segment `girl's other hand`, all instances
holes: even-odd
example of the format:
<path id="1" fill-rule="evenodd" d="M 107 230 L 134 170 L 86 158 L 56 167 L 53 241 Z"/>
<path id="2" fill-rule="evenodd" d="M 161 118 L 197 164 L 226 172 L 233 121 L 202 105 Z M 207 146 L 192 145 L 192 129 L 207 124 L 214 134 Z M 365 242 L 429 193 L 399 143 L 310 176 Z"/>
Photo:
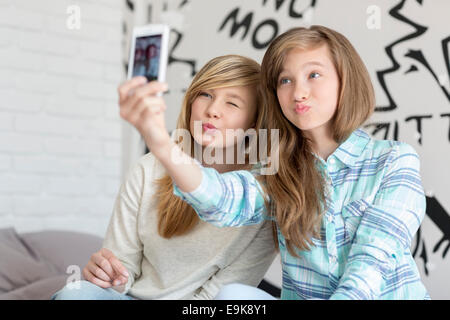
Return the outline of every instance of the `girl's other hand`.
<path id="1" fill-rule="evenodd" d="M 126 269 L 123 265 L 110 250 L 103 248 L 92 255 L 89 261 L 83 270 L 83 275 L 86 280 L 100 287 L 105 288 L 126 284 L 128 280 L 128 273 Z"/>

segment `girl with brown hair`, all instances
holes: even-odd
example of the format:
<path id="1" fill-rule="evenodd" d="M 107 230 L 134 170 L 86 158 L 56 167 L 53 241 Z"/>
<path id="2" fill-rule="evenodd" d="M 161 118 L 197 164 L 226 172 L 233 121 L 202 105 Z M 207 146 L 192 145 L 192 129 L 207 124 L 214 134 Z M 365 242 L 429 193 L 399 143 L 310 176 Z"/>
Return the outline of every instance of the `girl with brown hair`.
<path id="1" fill-rule="evenodd" d="M 294 28 L 278 36 L 269 47 L 262 62 L 262 86 L 267 117 L 266 128 L 280 131 L 279 141 L 270 145 L 270 161 L 276 163 L 274 173 L 263 175 L 243 170 L 224 173 L 183 160 L 181 164 L 166 156 L 178 148 L 169 138 L 163 127 L 156 126 L 156 115 L 164 108 L 156 107 L 150 112 L 144 130 L 147 134 L 146 143 L 165 167 L 175 183 L 174 192 L 191 205 L 202 219 L 218 226 L 240 226 L 259 223 L 265 219 L 275 221 L 283 271 L 282 299 L 429 299 L 410 250 L 411 241 L 425 214 L 425 197 L 421 183 L 419 158 L 413 148 L 405 143 L 372 139 L 360 128 L 372 113 L 375 105 L 374 93 L 369 75 L 360 57 L 347 39 L 337 32 L 322 26 L 313 26 L 309 28 Z M 240 285 L 228 285 L 222 289 L 218 297 L 224 299 L 260 297 L 258 289 Z M 180 154 L 180 158 L 190 158 L 185 154 Z"/>
<path id="2" fill-rule="evenodd" d="M 52 297 L 58 299 L 212 299 L 224 284 L 242 282 L 252 286 L 258 285 L 275 257 L 275 250 L 271 222 L 266 222 L 243 228 L 219 228 L 200 220 L 190 205 L 173 194 L 172 180 L 154 154 L 160 154 L 157 146 L 152 145 L 150 153 L 142 157 L 129 173 L 119 192 L 105 238 L 102 249 L 92 255 L 82 274 L 86 280 L 67 286 Z M 260 75 L 260 65 L 252 59 L 236 55 L 228 55 L 212 59 L 197 73 L 186 92 L 177 126 L 179 137 L 174 143 L 194 158 L 196 150 L 234 151 L 238 146 L 236 139 L 227 144 L 219 138 L 230 130 L 259 130 L 265 113 L 260 102 L 261 96 L 259 89 Z M 164 98 L 155 94 L 164 90 L 165 84 L 150 81 L 147 85 L 145 77 L 136 77 L 119 86 L 120 116 L 136 126 L 147 141 L 148 131 L 142 129 L 147 120 L 149 107 L 165 109 Z M 200 158 L 197 162 L 220 172 L 252 169 L 249 160 L 239 164 L 219 163 L 207 163 Z M 166 133 L 163 111 L 152 115 L 152 126 Z M 121 293 L 111 287 L 125 285 Z"/>

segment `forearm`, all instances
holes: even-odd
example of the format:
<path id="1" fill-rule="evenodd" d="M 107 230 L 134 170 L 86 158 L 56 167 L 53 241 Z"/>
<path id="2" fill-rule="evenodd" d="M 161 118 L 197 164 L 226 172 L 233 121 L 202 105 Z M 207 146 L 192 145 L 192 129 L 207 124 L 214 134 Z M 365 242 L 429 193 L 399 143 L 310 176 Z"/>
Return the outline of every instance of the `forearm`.
<path id="1" fill-rule="evenodd" d="M 391 277 L 395 269 L 400 252 L 394 249 L 395 245 L 392 239 L 387 238 L 381 239 L 382 238 L 363 239 L 361 236 L 361 244 L 357 243 L 353 244 L 348 256 L 344 272 L 340 279 L 339 284 L 331 299 L 379 299 L 383 287 L 387 278 Z"/>
<path id="2" fill-rule="evenodd" d="M 375 300 L 379 299 L 381 292 L 381 288 L 384 282 L 381 272 L 378 269 L 372 262 L 362 261 L 355 261 L 347 265 L 345 273 L 341 279 L 338 287 L 329 300 Z"/>
<path id="3" fill-rule="evenodd" d="M 152 152 L 165 168 L 167 172 L 172 178 L 175 184 L 184 192 L 190 192 L 196 189 L 200 185 L 202 178 L 202 173 L 200 168 L 190 156 L 183 152 L 179 146 L 171 140 L 169 136 L 167 136 L 167 141 L 163 144 L 161 146 L 152 148 Z"/>
<path id="4" fill-rule="evenodd" d="M 160 137 L 158 145 L 153 144 L 144 139 L 154 155 L 164 167 L 173 180 L 174 194 L 180 197 L 194 208 L 202 219 L 220 226 L 235 226 L 256 224 L 264 221 L 264 201 L 259 183 L 251 172 L 245 170 L 228 172 L 220 175 L 215 169 L 202 167 L 197 161 L 184 152 L 176 143 L 172 141 L 167 133 L 165 138 Z"/>

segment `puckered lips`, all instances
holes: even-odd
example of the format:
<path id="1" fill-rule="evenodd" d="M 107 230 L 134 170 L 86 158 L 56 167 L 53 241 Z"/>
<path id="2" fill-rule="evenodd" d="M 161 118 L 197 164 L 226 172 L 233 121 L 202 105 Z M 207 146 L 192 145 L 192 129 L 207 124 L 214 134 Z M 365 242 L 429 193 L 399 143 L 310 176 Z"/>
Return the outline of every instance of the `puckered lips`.
<path id="1" fill-rule="evenodd" d="M 218 129 L 212 124 L 210 123 L 203 123 L 202 126 L 204 132 L 207 133 L 212 133 Z"/>
<path id="2" fill-rule="evenodd" d="M 310 110 L 311 108 L 311 107 L 305 104 L 300 103 L 296 103 L 295 108 L 295 112 L 298 114 L 304 114 Z"/>

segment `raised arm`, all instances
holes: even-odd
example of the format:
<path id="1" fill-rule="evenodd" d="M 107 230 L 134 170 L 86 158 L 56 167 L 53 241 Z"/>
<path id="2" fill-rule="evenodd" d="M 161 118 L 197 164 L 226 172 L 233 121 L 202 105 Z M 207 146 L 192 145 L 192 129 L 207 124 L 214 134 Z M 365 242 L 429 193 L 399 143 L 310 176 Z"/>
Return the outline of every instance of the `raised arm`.
<path id="1" fill-rule="evenodd" d="M 254 173 L 245 170 L 233 171 L 221 174 L 216 170 L 212 168 L 207 168 L 199 166 L 201 170 L 201 184 L 194 190 L 190 192 L 183 192 L 174 183 L 174 194 L 180 197 L 194 208 L 201 219 L 220 227 L 225 227 L 257 224 L 268 218 L 266 213 L 261 186 L 257 180 Z"/>
<path id="2" fill-rule="evenodd" d="M 139 131 L 148 147 L 159 161 L 163 164 L 168 173 L 183 191 L 189 192 L 195 189 L 200 185 L 201 177 L 201 172 L 199 168 L 192 160 L 189 156 L 182 152 L 180 148 L 172 141 L 165 125 L 164 112 L 166 108 L 165 102 L 160 94 L 168 89 L 166 84 L 153 81 L 146 84 L 146 77 L 135 77 L 118 87 L 120 110 L 120 116 L 134 126 Z"/>
<path id="3" fill-rule="evenodd" d="M 164 113 L 166 106 L 162 97 L 157 94 L 167 90 L 167 85 L 156 82 L 145 83 L 145 77 L 136 77 L 119 86 L 120 112 L 121 117 L 136 127 L 143 137 L 148 147 L 154 155 L 166 169 L 167 173 L 172 177 L 175 187 L 175 193 L 192 205 L 202 219 L 220 226 L 242 225 L 260 223 L 263 219 L 262 215 L 264 208 L 264 203 L 259 183 L 249 171 L 238 171 L 220 174 L 213 168 L 204 168 L 197 162 L 181 150 L 179 146 L 172 141 L 165 125 Z"/>

